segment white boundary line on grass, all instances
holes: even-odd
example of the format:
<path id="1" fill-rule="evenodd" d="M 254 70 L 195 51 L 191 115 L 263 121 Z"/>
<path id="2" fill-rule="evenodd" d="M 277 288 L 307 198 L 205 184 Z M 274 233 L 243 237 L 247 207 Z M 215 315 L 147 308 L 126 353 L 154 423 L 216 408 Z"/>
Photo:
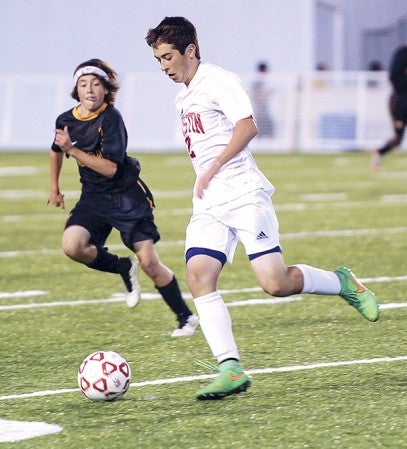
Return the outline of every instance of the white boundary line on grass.
<path id="1" fill-rule="evenodd" d="M 39 290 L 25 290 L 27 291 L 6 292 L 0 292 L 0 300 L 4 299 L 15 298 L 33 297 L 38 296 L 47 295 L 48 293 L 47 291 Z"/>
<path id="2" fill-rule="evenodd" d="M 403 233 L 407 233 L 407 227 L 390 227 L 386 228 L 345 229 L 341 230 L 322 230 L 287 233 L 281 233 L 279 237 L 283 240 L 287 239 L 288 240 L 318 237 L 326 238 L 345 237 L 351 237 L 363 235 L 393 234 Z M 46 255 L 53 254 L 62 254 L 62 249 L 38 249 L 36 250 L 24 250 L 2 251 L 0 253 L 0 258 L 8 258 L 24 256 Z M 163 247 L 183 247 L 185 244 L 184 240 L 176 240 L 174 241 L 159 241 L 156 245 Z M 108 247 L 113 250 L 119 250 L 124 249 L 124 246 L 120 244 L 113 244 Z"/>
<path id="3" fill-rule="evenodd" d="M 117 303 L 124 302 L 124 295 L 119 295 L 115 297 L 104 299 L 96 299 L 52 302 L 46 303 L 34 303 L 24 304 L 4 305 L 0 306 L 0 311 L 20 310 L 27 309 L 44 308 L 70 306 L 92 305 L 106 303 Z M 227 307 L 238 307 L 250 305 L 270 305 L 300 301 L 302 301 L 304 298 L 300 296 L 291 296 L 283 298 L 255 298 L 244 300 L 239 300 L 230 302 L 226 302 Z M 390 309 L 407 308 L 407 302 L 385 303 L 379 304 L 380 310 Z M 142 300 L 162 299 L 161 298 L 150 297 L 146 297 L 149 295 L 142 295 Z M 188 294 L 183 296 L 185 299 L 189 298 Z"/>
<path id="4" fill-rule="evenodd" d="M 397 362 L 407 360 L 407 356 L 396 356 L 394 357 L 389 357 L 332 362 L 325 362 L 306 365 L 296 365 L 281 367 L 256 369 L 245 371 L 249 374 L 268 374 L 290 372 L 324 368 L 369 364 Z M 131 387 L 140 387 L 156 385 L 172 384 L 182 382 L 189 382 L 208 379 L 216 377 L 216 374 L 210 374 L 206 375 L 186 376 L 180 377 L 168 378 L 139 382 L 135 382 L 130 384 Z M 6 400 L 21 399 L 48 396 L 76 392 L 80 391 L 79 388 L 73 388 L 71 389 L 48 390 L 29 393 L 0 396 L 0 401 Z"/>
<path id="5" fill-rule="evenodd" d="M 124 302 L 124 294 L 118 293 L 109 298 L 80 300 L 64 301 L 57 301 L 41 303 L 32 303 L 0 305 L 0 311 L 16 310 L 53 307 L 91 305 L 106 303 L 117 303 Z M 244 300 L 240 300 L 226 303 L 228 307 L 235 307 L 248 305 L 275 304 L 299 301 L 305 299 L 300 296 L 289 296 L 291 297 L 279 298 L 274 297 L 264 298 L 255 298 Z M 31 291 L 9 292 L 0 292 L 0 300 L 11 298 L 45 295 L 49 292 L 38 290 Z M 361 282 L 366 283 L 402 282 L 407 280 L 407 275 L 390 277 L 386 276 L 361 279 Z M 247 293 L 262 292 L 261 287 L 253 287 L 236 290 L 219 290 L 222 295 L 241 293 Z M 407 303 L 389 303 L 381 303 L 379 306 L 381 310 L 386 309 L 404 308 L 407 307 Z M 161 295 L 154 293 L 141 293 L 141 300 L 150 300 L 161 299 Z M 190 293 L 183 293 L 184 299 L 192 299 Z"/>
<path id="6" fill-rule="evenodd" d="M 7 442 L 15 442 L 25 440 L 50 434 L 59 433 L 64 429 L 60 426 L 43 422 L 21 421 L 0 419 L 0 443 Z"/>
<path id="7" fill-rule="evenodd" d="M 120 303 L 125 301 L 125 298 L 123 294 L 119 294 L 110 298 L 102 299 L 75 300 L 71 301 L 59 301 L 44 303 L 36 303 L 20 304 L 4 305 L 0 306 L 0 311 L 44 308 L 64 306 L 73 306 L 92 305 L 106 303 Z M 234 307 L 250 305 L 272 304 L 276 304 L 300 301 L 304 299 L 300 296 L 288 296 L 290 297 L 278 298 L 257 298 L 226 303 L 227 307 Z M 141 300 L 150 300 L 161 299 L 161 296 L 157 294 L 150 294 L 146 293 L 141 295 Z M 244 292 L 244 289 L 235 291 L 223 292 L 223 294 Z M 191 299 L 191 295 L 187 294 L 183 294 L 185 299 Z"/>

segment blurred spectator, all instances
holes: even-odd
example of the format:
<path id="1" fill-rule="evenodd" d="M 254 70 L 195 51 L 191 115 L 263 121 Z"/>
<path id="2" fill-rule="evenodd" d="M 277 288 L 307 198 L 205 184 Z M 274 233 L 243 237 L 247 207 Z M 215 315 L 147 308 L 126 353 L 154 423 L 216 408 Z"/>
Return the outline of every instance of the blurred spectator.
<path id="1" fill-rule="evenodd" d="M 328 71 L 329 69 L 329 67 L 323 62 L 319 62 L 318 64 L 317 62 L 316 69 L 318 71 Z"/>
<path id="2" fill-rule="evenodd" d="M 368 67 L 369 71 L 383 71 L 384 69 L 384 68 L 380 61 L 376 60 L 374 60 L 370 62 Z"/>
<path id="3" fill-rule="evenodd" d="M 321 75 L 317 73 L 314 77 L 312 84 L 315 89 L 323 89 L 327 87 L 327 80 L 323 73 Z M 320 62 L 316 64 L 315 69 L 317 72 L 328 72 L 329 68 L 327 64 L 323 62 Z"/>
<path id="4" fill-rule="evenodd" d="M 376 60 L 372 60 L 369 64 L 368 66 L 368 70 L 372 72 L 379 72 L 384 70 L 384 69 L 380 61 Z M 369 77 L 367 82 L 367 86 L 370 88 L 375 88 L 379 86 L 380 84 L 380 80 L 375 78 L 371 78 Z"/>
<path id="5" fill-rule="evenodd" d="M 259 131 L 257 137 L 260 138 L 271 138 L 274 134 L 274 123 L 269 109 L 270 105 L 270 99 L 272 92 L 269 80 L 269 65 L 265 62 L 259 62 L 256 69 L 256 78 L 252 84 L 251 93 L 251 97 L 253 105 L 254 115 Z"/>

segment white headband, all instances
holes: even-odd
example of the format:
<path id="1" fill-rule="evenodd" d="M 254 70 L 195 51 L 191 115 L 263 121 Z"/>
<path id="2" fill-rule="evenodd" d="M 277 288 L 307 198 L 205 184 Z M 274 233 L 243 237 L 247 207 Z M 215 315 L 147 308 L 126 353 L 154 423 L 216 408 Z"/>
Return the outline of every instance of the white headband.
<path id="1" fill-rule="evenodd" d="M 97 75 L 105 80 L 108 80 L 109 78 L 106 72 L 99 68 L 94 66 L 84 66 L 86 67 L 82 67 L 75 72 L 74 77 L 75 84 L 76 84 L 79 78 L 84 75 L 94 74 Z"/>

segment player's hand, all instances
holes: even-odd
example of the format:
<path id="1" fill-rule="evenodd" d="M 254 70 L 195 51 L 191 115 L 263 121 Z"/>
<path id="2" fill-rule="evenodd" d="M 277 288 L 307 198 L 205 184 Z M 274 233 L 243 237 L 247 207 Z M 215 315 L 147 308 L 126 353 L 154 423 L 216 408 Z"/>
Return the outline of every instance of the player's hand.
<path id="1" fill-rule="evenodd" d="M 194 197 L 202 198 L 204 193 L 204 190 L 208 187 L 210 179 L 207 178 L 206 174 L 197 177 L 195 182 L 193 196 L 194 194 Z"/>
<path id="2" fill-rule="evenodd" d="M 194 196 L 199 197 L 197 198 L 202 198 L 204 194 L 204 190 L 206 190 L 207 189 L 209 184 L 213 177 L 213 174 L 208 171 L 208 172 L 204 174 L 197 177 L 194 187 Z"/>
<path id="3" fill-rule="evenodd" d="M 198 176 L 195 182 L 194 189 L 194 196 L 199 197 L 197 198 L 202 198 L 204 194 L 204 190 L 207 189 L 210 182 L 215 175 L 217 173 L 218 169 L 215 165 L 212 165 L 207 172 Z"/>
<path id="4" fill-rule="evenodd" d="M 63 152 L 69 154 L 69 152 L 73 147 L 74 146 L 72 142 L 68 131 L 68 127 L 66 125 L 63 130 L 61 129 L 56 129 L 55 132 L 55 144 L 59 146 Z"/>
<path id="5" fill-rule="evenodd" d="M 54 205 L 56 207 L 60 207 L 63 211 L 65 210 L 64 199 L 64 195 L 59 192 L 51 192 L 47 201 L 47 205 L 50 204 Z"/>

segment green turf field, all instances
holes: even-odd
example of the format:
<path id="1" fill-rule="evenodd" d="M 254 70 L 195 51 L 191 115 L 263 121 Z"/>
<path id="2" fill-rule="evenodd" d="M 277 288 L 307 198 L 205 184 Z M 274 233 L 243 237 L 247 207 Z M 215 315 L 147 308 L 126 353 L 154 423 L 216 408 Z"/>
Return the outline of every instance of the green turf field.
<path id="1" fill-rule="evenodd" d="M 0 356 L 0 439 L 10 434 L 11 424 L 1 420 L 41 422 L 61 426 L 60 432 L 13 443 L 2 443 L 1 448 L 59 449 L 160 448 L 200 449 L 219 448 L 337 449 L 406 448 L 407 274 L 407 154 L 400 152 L 386 157 L 381 174 L 372 175 L 367 153 L 347 153 L 331 155 L 256 155 L 257 163 L 278 189 L 273 198 L 280 221 L 281 240 L 287 264 L 302 262 L 332 270 L 346 264 L 377 294 L 381 307 L 381 319 L 375 324 L 366 320 L 340 298 L 301 294 L 288 303 L 270 299 L 258 288 L 242 248 L 238 248 L 234 264 L 225 268 L 219 287 L 229 305 L 236 339 L 246 368 L 254 378 L 253 386 L 245 393 L 219 401 L 198 402 L 193 393 L 207 380 L 196 377 L 212 374 L 194 363 L 194 358 L 213 361 L 200 330 L 191 338 L 171 339 L 170 334 L 176 323 L 145 274 L 140 275 L 144 299 L 136 309 L 129 310 L 119 295 L 124 291 L 119 277 L 90 270 L 67 259 L 58 248 L 66 215 L 78 196 L 80 188 L 74 161 L 66 160 L 61 180 L 68 210 L 64 212 L 46 204 L 48 196 L 48 155 L 44 153 L 0 153 Z M 184 153 L 174 154 L 141 154 L 142 176 L 156 195 L 156 220 L 163 238 L 157 247 L 162 261 L 175 271 L 183 291 L 187 295 L 183 254 L 184 229 L 189 218 L 193 180 L 192 166 Z M 125 356 L 133 370 L 132 386 L 121 401 L 114 403 L 92 403 L 77 390 L 77 368 L 86 355 L 100 349 L 111 349 Z M 128 253 L 114 232 L 108 245 L 122 256 Z"/>

